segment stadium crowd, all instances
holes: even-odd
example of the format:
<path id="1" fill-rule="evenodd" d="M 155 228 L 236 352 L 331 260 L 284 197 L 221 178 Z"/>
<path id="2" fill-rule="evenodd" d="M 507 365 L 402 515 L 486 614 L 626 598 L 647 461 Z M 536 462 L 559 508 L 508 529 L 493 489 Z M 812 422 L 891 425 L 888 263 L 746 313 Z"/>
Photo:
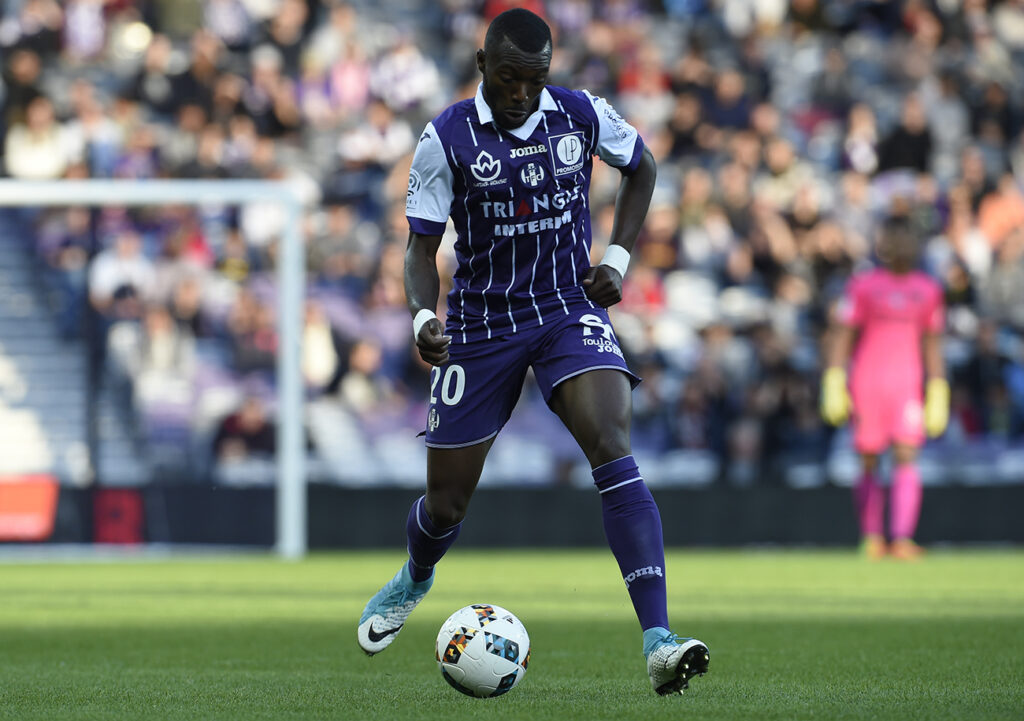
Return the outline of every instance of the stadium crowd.
<path id="1" fill-rule="evenodd" d="M 447 103 L 473 95 L 479 77 L 472 59 L 490 17 L 516 4 L 546 16 L 557 35 L 550 82 L 602 94 L 640 131 L 659 163 L 659 185 L 612 320 L 633 368 L 645 379 L 634 395 L 636 452 L 663 459 L 660 481 L 752 483 L 820 477 L 849 441 L 822 423 L 818 410 L 820 348 L 830 315 L 850 272 L 871 262 L 874 231 L 888 213 L 908 215 L 921 235 L 923 267 L 945 285 L 954 420 L 934 452 L 986 456 L 1021 443 L 1024 410 L 1024 0 L 605 0 L 378 2 L 327 0 L 1 0 L 0 168 L 12 178 L 289 178 L 305 189 L 309 289 L 304 334 L 310 444 L 327 477 L 354 483 L 396 479 L 424 421 L 428 370 L 415 358 L 402 285 L 406 181 L 416 134 Z M 86 303 L 101 316 L 111 382 L 128 388 L 143 442 L 177 448 L 184 468 L 201 445 L 222 462 L 273 451 L 273 372 L 276 347 L 274 268 L 283 217 L 275 207 L 162 207 L 136 211 L 72 207 L 25 215 L 34 225 L 34 253 L 52 291 L 55 316 L 68 338 L 81 337 Z M 528 392 L 493 454 L 499 475 L 506 446 L 509 471 L 540 483 L 571 480 L 578 453 L 536 392 Z M 607 243 L 617 177 L 597 166 L 591 193 L 596 259 Z"/>

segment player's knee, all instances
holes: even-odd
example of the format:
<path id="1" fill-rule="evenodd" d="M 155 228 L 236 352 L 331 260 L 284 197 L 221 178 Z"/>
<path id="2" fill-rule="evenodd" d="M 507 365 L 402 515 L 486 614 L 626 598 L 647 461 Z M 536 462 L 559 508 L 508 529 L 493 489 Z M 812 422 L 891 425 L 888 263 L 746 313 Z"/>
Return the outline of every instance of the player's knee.
<path id="1" fill-rule="evenodd" d="M 917 457 L 917 450 L 915 447 L 904 445 L 896 445 L 893 449 L 893 458 L 897 464 L 902 464 L 913 463 Z"/>
<path id="2" fill-rule="evenodd" d="M 631 454 L 628 434 L 622 428 L 610 427 L 596 434 L 585 450 L 592 466 L 596 466 L 613 461 Z"/>
<path id="3" fill-rule="evenodd" d="M 449 528 L 458 524 L 465 518 L 469 500 L 451 496 L 446 496 L 439 499 L 428 500 L 426 507 L 427 513 L 432 523 L 438 528 Z"/>

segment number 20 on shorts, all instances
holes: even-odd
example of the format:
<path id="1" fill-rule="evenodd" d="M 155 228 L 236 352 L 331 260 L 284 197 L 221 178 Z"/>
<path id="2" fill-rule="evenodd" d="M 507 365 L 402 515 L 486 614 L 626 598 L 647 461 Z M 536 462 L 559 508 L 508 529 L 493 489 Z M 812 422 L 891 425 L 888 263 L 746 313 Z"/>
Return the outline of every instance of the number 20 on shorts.
<path id="1" fill-rule="evenodd" d="M 446 405 L 451 406 L 457 405 L 461 400 L 465 390 L 465 372 L 463 367 L 457 364 L 452 364 L 443 370 L 443 381 L 442 377 L 442 369 L 436 366 L 431 368 L 431 391 L 429 401 L 431 405 L 437 404 L 435 393 L 440 380 L 441 401 Z"/>

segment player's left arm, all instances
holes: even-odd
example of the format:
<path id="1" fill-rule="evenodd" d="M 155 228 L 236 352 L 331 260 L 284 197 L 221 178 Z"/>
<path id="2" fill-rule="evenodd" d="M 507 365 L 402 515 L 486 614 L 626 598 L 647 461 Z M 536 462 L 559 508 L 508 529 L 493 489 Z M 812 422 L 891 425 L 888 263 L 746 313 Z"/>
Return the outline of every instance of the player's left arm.
<path id="1" fill-rule="evenodd" d="M 608 249 L 600 263 L 590 269 L 582 284 L 589 299 L 603 307 L 608 307 L 622 301 L 622 283 L 632 250 L 645 220 L 654 190 L 657 174 L 656 162 L 635 129 L 628 123 L 604 100 L 586 93 L 596 114 L 598 138 L 596 153 L 601 159 L 620 170 L 622 177 L 616 201 L 613 225 Z"/>
<path id="2" fill-rule="evenodd" d="M 613 254 L 618 253 L 627 262 L 646 216 L 654 189 L 657 173 L 656 164 L 650 150 L 644 146 L 638 165 L 631 173 L 622 168 L 623 175 L 617 198 L 612 231 L 609 246 L 610 255 L 606 253 L 605 260 L 611 260 Z M 619 269 L 604 261 L 599 265 L 591 268 L 582 284 L 589 299 L 603 307 L 608 307 L 621 301 L 624 265 Z M 613 246 L 623 249 L 618 252 Z"/>
<path id="3" fill-rule="evenodd" d="M 834 316 L 826 336 L 825 351 L 825 369 L 822 375 L 820 398 L 820 408 L 823 419 L 832 426 L 839 426 L 846 422 L 852 409 L 852 401 L 848 387 L 847 370 L 865 314 L 863 283 L 856 277 L 849 281 L 842 297 L 834 310 Z"/>
<path id="4" fill-rule="evenodd" d="M 944 310 L 941 298 L 941 294 L 937 293 L 937 300 L 929 311 L 925 323 L 925 332 L 922 338 L 922 354 L 926 380 L 924 415 L 925 430 L 928 436 L 936 437 L 942 434 L 948 425 L 950 405 L 950 389 L 946 376 L 946 370 L 943 347 Z"/>

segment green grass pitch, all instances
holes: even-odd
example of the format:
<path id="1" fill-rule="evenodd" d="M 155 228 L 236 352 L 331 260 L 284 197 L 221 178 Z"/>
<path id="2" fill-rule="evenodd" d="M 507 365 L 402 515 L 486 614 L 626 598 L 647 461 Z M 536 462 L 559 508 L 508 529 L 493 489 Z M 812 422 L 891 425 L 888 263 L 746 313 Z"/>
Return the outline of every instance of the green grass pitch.
<path id="1" fill-rule="evenodd" d="M 659 718 L 783 720 L 1024 719 L 1024 551 L 934 551 L 920 564 L 867 563 L 848 551 L 672 551 L 668 557 L 670 612 L 677 633 L 700 636 L 711 648 L 711 673 L 693 681 L 685 697 L 654 696 L 644 671 L 639 631 L 611 555 L 600 551 L 479 552 L 455 548 L 439 569 L 438 582 L 392 646 L 377 657 L 366 658 L 355 643 L 355 622 L 366 600 L 403 560 L 399 552 L 316 555 L 298 564 L 257 557 L 63 564 L 0 564 L 0 718 L 20 721 L 78 719 L 272 720 L 307 719 L 397 720 L 406 719 L 626 720 Z M 518 613 L 532 636 L 532 665 L 520 686 L 501 698 L 481 700 L 460 696 L 441 679 L 433 657 L 433 640 L 442 621 L 456 608 L 474 602 L 494 602 Z"/>

